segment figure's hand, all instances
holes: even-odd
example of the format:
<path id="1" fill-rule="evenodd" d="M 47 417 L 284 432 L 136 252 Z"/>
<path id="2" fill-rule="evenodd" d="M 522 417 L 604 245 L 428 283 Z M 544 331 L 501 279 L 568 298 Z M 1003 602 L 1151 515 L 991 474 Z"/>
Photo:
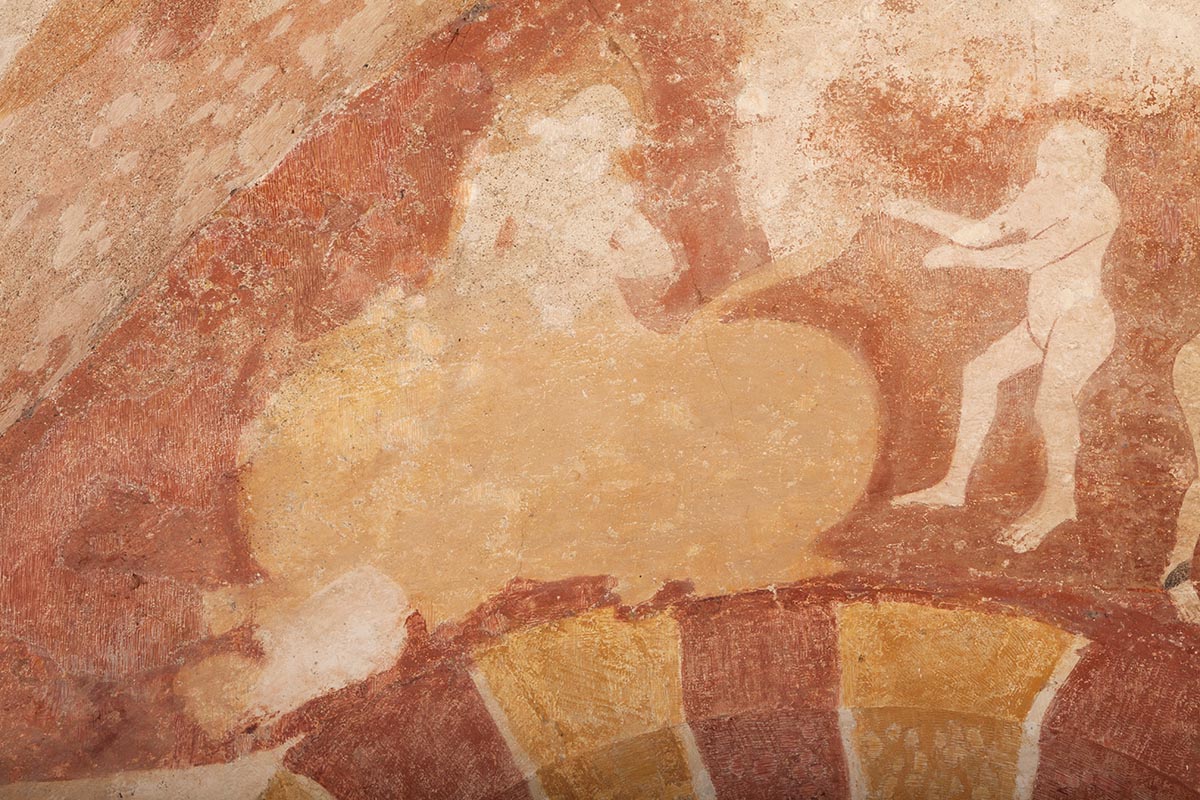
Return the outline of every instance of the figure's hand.
<path id="1" fill-rule="evenodd" d="M 952 245 L 942 245 L 929 251 L 924 258 L 923 263 L 926 268 L 935 269 L 949 268 L 964 265 L 964 259 L 962 248 Z"/>

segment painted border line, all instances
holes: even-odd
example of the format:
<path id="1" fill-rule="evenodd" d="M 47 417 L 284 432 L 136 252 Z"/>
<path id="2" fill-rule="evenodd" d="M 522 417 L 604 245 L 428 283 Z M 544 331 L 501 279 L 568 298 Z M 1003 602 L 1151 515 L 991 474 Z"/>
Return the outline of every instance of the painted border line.
<path id="1" fill-rule="evenodd" d="M 490 687 L 486 678 L 477 667 L 473 667 L 468 671 L 472 680 L 502 738 L 507 746 L 518 768 L 524 777 L 533 800 L 549 800 L 538 776 L 538 768 L 529 755 L 516 739 L 506 714 Z"/>
<path id="2" fill-rule="evenodd" d="M 1083 649 L 1091 642 L 1084 637 L 1076 636 L 1070 646 L 1060 658 L 1048 681 L 1037 694 L 1022 724 L 1022 735 L 1017 764 L 1013 800 L 1032 800 L 1040 759 L 1040 741 L 1043 722 L 1051 704 L 1081 658 Z"/>
<path id="3" fill-rule="evenodd" d="M 717 796 L 715 788 L 700 751 L 691 726 L 686 722 L 676 728 L 677 737 L 683 747 L 689 769 L 695 800 L 716 800 Z"/>
<path id="4" fill-rule="evenodd" d="M 838 711 L 839 730 L 848 778 L 849 800 L 865 800 L 868 796 L 866 776 L 854 742 L 854 732 L 857 726 L 857 722 L 854 715 L 854 709 L 846 707 L 839 706 Z"/>

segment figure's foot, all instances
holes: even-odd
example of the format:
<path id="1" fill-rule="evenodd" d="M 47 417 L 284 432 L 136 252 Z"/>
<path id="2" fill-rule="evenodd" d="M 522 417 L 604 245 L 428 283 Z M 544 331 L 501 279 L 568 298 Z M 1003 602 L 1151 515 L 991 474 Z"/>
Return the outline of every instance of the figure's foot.
<path id="1" fill-rule="evenodd" d="M 1171 589 L 1168 593 L 1181 620 L 1189 624 L 1200 625 L 1200 594 L 1192 581 L 1188 580 Z"/>
<path id="2" fill-rule="evenodd" d="M 1012 547 L 1015 552 L 1020 553 L 1028 552 L 1038 547 L 1050 532 L 1062 524 L 1076 519 L 1076 510 L 1073 493 L 1057 498 L 1044 497 L 1037 502 L 1032 509 L 1021 517 L 1001 535 L 999 541 Z"/>
<path id="3" fill-rule="evenodd" d="M 958 507 L 964 505 L 966 496 L 965 487 L 952 485 L 944 480 L 925 489 L 894 497 L 891 501 L 893 505 L 903 506 L 910 505 L 923 505 L 937 507 L 951 506 Z"/>
<path id="4" fill-rule="evenodd" d="M 1192 624 L 1200 625 L 1200 595 L 1191 577 L 1191 564 L 1186 561 L 1176 565 L 1173 569 L 1169 570 L 1164 581 L 1164 586 L 1176 610 L 1177 615 L 1185 622 Z"/>

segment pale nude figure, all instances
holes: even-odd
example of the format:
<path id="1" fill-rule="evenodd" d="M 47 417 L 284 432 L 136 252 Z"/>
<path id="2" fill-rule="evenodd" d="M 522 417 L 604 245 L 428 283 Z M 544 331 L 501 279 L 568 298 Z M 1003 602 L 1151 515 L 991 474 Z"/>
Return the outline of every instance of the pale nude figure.
<path id="1" fill-rule="evenodd" d="M 1164 585 L 1181 619 L 1190 623 L 1200 625 L 1200 594 L 1196 589 L 1194 561 L 1197 545 L 1200 540 L 1200 479 L 1193 482 L 1184 498 L 1177 522 L 1176 543 L 1164 574 Z M 1177 356 L 1174 371 L 1174 386 L 1193 440 L 1194 451 L 1200 456 L 1200 335 L 1183 346 Z"/>
<path id="2" fill-rule="evenodd" d="M 998 387 L 1007 378 L 1041 363 L 1042 371 L 1035 404 L 1035 416 L 1045 443 L 1046 475 L 1043 490 L 1031 509 L 1002 534 L 1001 540 L 1021 553 L 1036 548 L 1050 531 L 1076 516 L 1075 465 L 1080 442 L 1079 394 L 1091 376 L 1113 351 L 1116 321 L 1101 289 L 1103 257 L 1121 216 L 1115 193 L 1104 183 L 1106 138 L 1101 132 L 1073 122 L 1053 127 L 1038 146 L 1036 174 L 1011 203 L 979 222 L 908 200 L 890 202 L 887 213 L 942 234 L 953 242 L 930 250 L 923 262 L 928 269 L 965 267 L 1020 270 L 1030 274 L 1026 319 L 971 361 L 964 370 L 962 407 L 954 450 L 946 476 L 929 488 L 894 498 L 893 503 L 938 506 L 963 506 L 968 480 L 996 414 Z"/>

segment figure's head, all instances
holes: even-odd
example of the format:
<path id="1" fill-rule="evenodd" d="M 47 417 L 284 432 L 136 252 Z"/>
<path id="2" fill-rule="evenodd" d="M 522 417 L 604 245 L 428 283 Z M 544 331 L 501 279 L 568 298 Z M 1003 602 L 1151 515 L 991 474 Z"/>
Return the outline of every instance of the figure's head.
<path id="1" fill-rule="evenodd" d="M 1081 180 L 1101 177 L 1105 170 L 1108 139 L 1105 133 L 1077 122 L 1058 123 L 1048 131 L 1039 146 L 1037 156 L 1037 175 L 1042 176 L 1058 176 Z"/>

